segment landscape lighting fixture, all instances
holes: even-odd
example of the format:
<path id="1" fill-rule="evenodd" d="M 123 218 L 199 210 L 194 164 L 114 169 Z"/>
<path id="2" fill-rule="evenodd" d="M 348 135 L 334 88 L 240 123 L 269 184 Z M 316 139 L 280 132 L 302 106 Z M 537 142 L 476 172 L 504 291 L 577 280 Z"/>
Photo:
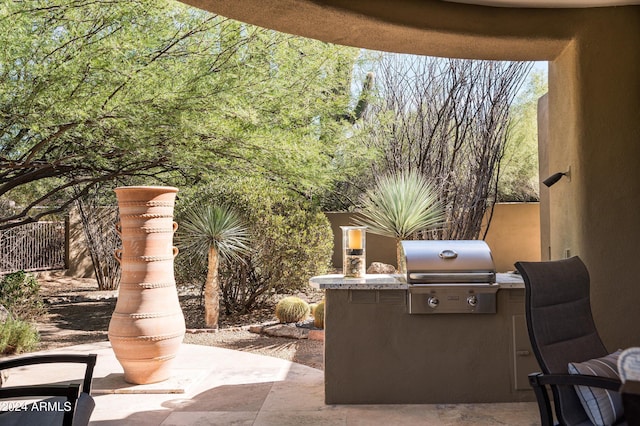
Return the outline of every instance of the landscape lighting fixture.
<path id="1" fill-rule="evenodd" d="M 552 175 L 547 178 L 542 182 L 545 186 L 550 187 L 559 181 L 563 176 L 567 176 L 570 180 L 570 167 L 569 170 L 565 172 L 559 172 Z"/>

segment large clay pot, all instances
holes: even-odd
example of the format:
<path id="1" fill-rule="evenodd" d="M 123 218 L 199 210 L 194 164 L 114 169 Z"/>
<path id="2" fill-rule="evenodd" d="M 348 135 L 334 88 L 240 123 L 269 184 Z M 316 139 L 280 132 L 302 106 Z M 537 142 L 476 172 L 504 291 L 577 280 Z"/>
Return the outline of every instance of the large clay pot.
<path id="1" fill-rule="evenodd" d="M 115 254 L 121 265 L 122 273 L 117 303 L 110 322 L 108 335 L 116 357 L 124 369 L 125 381 L 136 384 L 155 383 L 169 378 L 171 363 L 177 353 L 185 333 L 185 322 L 179 303 L 174 279 L 173 260 L 178 251 L 172 244 L 177 225 L 173 220 L 173 209 L 177 188 L 167 187 L 132 186 L 115 188 L 121 221 L 117 226 L 123 243 L 123 250 L 116 250 Z"/>

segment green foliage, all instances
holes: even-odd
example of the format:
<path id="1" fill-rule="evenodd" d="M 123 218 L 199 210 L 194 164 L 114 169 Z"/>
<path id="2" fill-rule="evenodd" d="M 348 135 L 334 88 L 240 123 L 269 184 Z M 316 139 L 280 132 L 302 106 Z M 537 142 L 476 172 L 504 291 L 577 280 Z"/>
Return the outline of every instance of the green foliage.
<path id="1" fill-rule="evenodd" d="M 177 285 L 194 286 L 200 287 L 203 292 L 207 273 L 208 263 L 206 257 L 189 255 L 182 249 L 174 260 L 174 274 Z M 179 224 L 181 221 L 180 216 L 176 214 L 176 220 Z M 222 266 L 224 266 L 224 258 L 221 262 Z"/>
<path id="2" fill-rule="evenodd" d="M 513 201 L 537 201 L 539 197 L 538 149 L 537 108 L 539 98 L 547 92 L 546 74 L 540 71 L 531 73 L 524 89 L 512 106 L 511 110 L 510 129 L 503 158 L 501 162 L 501 172 L 498 184 L 498 201 L 506 202 Z"/>
<path id="3" fill-rule="evenodd" d="M 324 329 L 325 307 L 325 302 L 323 299 L 317 306 L 314 313 L 314 326 L 317 328 Z"/>
<path id="4" fill-rule="evenodd" d="M 275 308 L 275 315 L 281 323 L 291 323 L 298 322 L 309 316 L 310 312 L 310 307 L 308 303 L 298 297 L 292 296 L 284 298 L 278 302 Z"/>
<path id="5" fill-rule="evenodd" d="M 500 163 L 507 134 L 510 107 L 532 63 L 519 62 L 479 61 L 384 53 L 371 63 L 376 76 L 375 95 L 364 118 L 362 131 L 358 135 L 364 145 L 379 153 L 378 159 L 370 164 L 372 174 L 361 174 L 356 180 L 350 177 L 341 185 L 336 185 L 343 195 L 354 200 L 350 186 L 365 187 L 360 177 L 375 176 L 406 170 L 417 170 L 432 182 L 445 208 L 446 219 L 443 226 L 430 232 L 430 237 L 440 239 L 471 239 L 480 238 L 486 210 L 494 202 Z"/>
<path id="6" fill-rule="evenodd" d="M 177 237 L 179 247 L 188 254 L 204 257 L 208 255 L 210 249 L 214 248 L 218 254 L 228 259 L 236 258 L 240 260 L 242 254 L 248 252 L 249 237 L 247 228 L 239 216 L 227 206 L 200 204 L 186 211 L 180 224 Z"/>
<path id="7" fill-rule="evenodd" d="M 412 171 L 403 171 L 382 176 L 373 188 L 366 191 L 360 211 L 359 224 L 368 227 L 367 231 L 372 233 L 399 239 L 407 239 L 417 232 L 440 226 L 443 219 L 443 209 L 438 199 L 438 195 L 428 181 L 419 173 Z"/>
<path id="8" fill-rule="evenodd" d="M 39 335 L 34 326 L 25 321 L 10 319 L 0 323 L 0 354 L 6 355 L 17 354 L 35 350 L 39 341 Z"/>
<path id="9" fill-rule="evenodd" d="M 204 287 L 205 309 L 205 322 L 208 327 L 217 327 L 219 315 L 220 288 L 219 279 L 219 262 L 221 256 L 230 261 L 234 259 L 242 261 L 241 255 L 248 252 L 248 233 L 242 220 L 233 210 L 226 206 L 210 205 L 199 204 L 188 210 L 185 214 L 179 240 L 186 253 L 207 259 L 207 275 Z"/>
<path id="10" fill-rule="evenodd" d="M 186 189 L 182 194 L 176 216 L 179 224 L 184 213 L 195 203 L 228 205 L 240 214 L 248 225 L 251 236 L 250 254 L 244 256 L 243 261 L 225 261 L 221 264 L 220 275 L 223 303 L 227 314 L 247 312 L 273 295 L 302 290 L 307 287 L 309 278 L 326 272 L 330 263 L 333 241 L 330 225 L 325 215 L 316 207 L 298 195 L 258 179 L 231 179 L 215 181 L 205 188 Z M 195 259 L 178 255 L 176 266 L 176 276 L 180 283 L 203 283 L 205 269 Z"/>
<path id="11" fill-rule="evenodd" d="M 17 213 L 16 219 L 29 222 L 38 218 L 32 206 L 57 204 L 64 209 L 74 197 L 83 196 L 93 186 L 108 180 L 139 179 L 148 184 L 159 181 L 181 187 L 186 181 L 190 185 L 207 175 L 262 176 L 306 194 L 330 186 L 344 163 L 333 155 L 337 150 L 356 146 L 344 136 L 349 120 L 335 119 L 349 114 L 350 72 L 358 51 L 248 25 L 168 0 L 143 0 L 120 2 L 79 2 L 71 0 L 36 0 L 27 2 L 3 2 L 0 6 L 0 141 L 0 198 L 14 199 L 27 207 Z M 18 224 L 0 213 L 0 228 Z"/>
<path id="12" fill-rule="evenodd" d="M 360 215 L 356 220 L 357 224 L 369 227 L 367 231 L 372 233 L 394 238 L 397 246 L 397 264 L 401 273 L 405 271 L 404 257 L 400 249 L 400 241 L 411 238 L 418 232 L 436 228 L 442 225 L 444 218 L 444 212 L 437 193 L 426 178 L 418 172 L 412 171 L 401 171 L 382 176 L 373 188 L 371 188 L 365 193 L 360 211 Z"/>
<path id="13" fill-rule="evenodd" d="M 5 275 L 0 281 L 0 303 L 16 318 L 24 320 L 30 320 L 35 319 L 45 313 L 44 305 L 39 293 L 40 286 L 36 279 L 35 275 L 22 271 L 17 272 Z"/>

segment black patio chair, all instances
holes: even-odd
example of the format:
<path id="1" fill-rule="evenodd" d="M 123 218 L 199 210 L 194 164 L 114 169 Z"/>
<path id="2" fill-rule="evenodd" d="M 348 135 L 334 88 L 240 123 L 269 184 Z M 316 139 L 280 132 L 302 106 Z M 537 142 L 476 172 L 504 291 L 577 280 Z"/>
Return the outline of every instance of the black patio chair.
<path id="1" fill-rule="evenodd" d="M 95 406 L 94 398 L 90 395 L 93 372 L 97 358 L 95 354 L 84 355 L 70 354 L 53 354 L 51 355 L 39 355 L 9 359 L 4 361 L 0 361 L 0 371 L 12 368 L 39 364 L 62 363 L 81 363 L 86 365 L 85 372 L 82 383 L 76 383 L 65 385 L 41 385 L 4 387 L 0 388 L 0 417 L 0 425 L 27 425 L 42 426 L 47 425 L 86 426 Z M 19 398 L 32 397 L 47 398 L 36 402 L 26 403 Z"/>
<path id="2" fill-rule="evenodd" d="M 617 393 L 621 385 L 620 379 L 578 374 L 569 374 L 568 363 L 582 363 L 608 356 L 609 354 L 597 332 L 591 311 L 589 290 L 590 284 L 589 274 L 585 265 L 577 256 L 564 260 L 541 262 L 517 262 L 515 265 L 525 281 L 525 307 L 528 332 L 532 347 L 542 372 L 530 374 L 529 379 L 538 403 L 542 426 L 553 425 L 553 415 L 548 394 L 548 386 L 553 396 L 556 417 L 560 425 L 592 425 L 593 423 L 584 408 L 574 386 L 586 386 L 591 392 L 594 388 L 605 389 Z"/>

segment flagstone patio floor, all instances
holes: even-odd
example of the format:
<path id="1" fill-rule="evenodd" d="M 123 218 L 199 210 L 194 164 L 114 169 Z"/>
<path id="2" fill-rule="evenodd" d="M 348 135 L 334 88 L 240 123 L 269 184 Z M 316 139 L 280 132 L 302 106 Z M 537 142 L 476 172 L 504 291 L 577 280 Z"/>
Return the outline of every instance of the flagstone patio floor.
<path id="1" fill-rule="evenodd" d="M 122 369 L 116 359 L 108 341 L 61 348 L 47 353 L 98 353 L 92 392 L 97 403 L 89 424 L 96 426 L 119 425 L 279 425 L 483 425 L 538 425 L 539 419 L 535 403 L 399 405 L 325 405 L 324 400 L 324 378 L 323 371 L 281 359 L 215 347 L 183 344 L 174 364 L 172 377 L 165 382 L 153 385 L 130 385 L 124 382 Z M 11 372 L 7 385 L 29 384 L 35 381 L 63 382 L 69 375 L 69 368 L 57 369 L 46 365 L 16 369 Z"/>

